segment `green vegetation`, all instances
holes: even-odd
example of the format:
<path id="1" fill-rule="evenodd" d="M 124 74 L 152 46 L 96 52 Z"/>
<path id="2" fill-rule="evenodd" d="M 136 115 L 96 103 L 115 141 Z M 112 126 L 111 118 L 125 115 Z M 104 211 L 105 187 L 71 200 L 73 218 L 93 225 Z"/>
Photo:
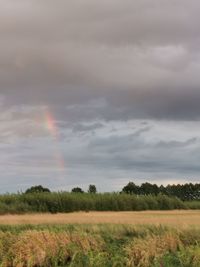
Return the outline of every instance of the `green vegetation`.
<path id="1" fill-rule="evenodd" d="M 38 193 L 49 192 L 51 191 L 47 188 L 42 187 L 44 186 L 39 185 L 38 186 L 34 186 L 30 188 L 25 191 L 26 194 L 33 193 Z"/>
<path id="2" fill-rule="evenodd" d="M 88 189 L 88 193 L 93 193 L 93 194 L 97 193 L 97 190 L 95 185 L 89 185 Z M 74 193 L 84 193 L 83 189 L 79 187 L 76 187 L 72 189 L 71 192 Z"/>
<path id="3" fill-rule="evenodd" d="M 200 184 L 196 183 L 197 184 L 188 183 L 184 184 L 170 185 L 164 186 L 162 185 L 160 186 L 146 182 L 147 183 L 143 183 L 139 186 L 132 182 L 130 182 L 125 186 L 123 187 L 122 192 L 130 194 L 143 195 L 150 195 L 148 194 L 154 195 L 163 194 L 168 196 L 177 197 L 184 201 L 191 200 L 200 200 Z"/>
<path id="4" fill-rule="evenodd" d="M 129 211 L 152 210 L 161 210 L 184 209 L 192 208 L 195 209 L 200 209 L 200 201 L 195 201 L 194 205 L 192 205 L 192 202 L 184 202 L 177 198 L 170 197 L 163 195 L 154 196 L 150 195 L 146 196 L 139 196 L 126 194 L 110 193 L 98 194 L 84 193 L 75 193 L 59 192 L 57 193 L 44 193 L 16 194 L 12 194 L 0 195 L 0 214 L 7 214 L 5 213 L 17 214 L 31 212 L 45 212 L 56 213 L 60 212 L 62 213 L 66 212 L 83 211 Z"/>
<path id="5" fill-rule="evenodd" d="M 88 192 L 89 193 L 93 193 L 93 194 L 97 193 L 97 190 L 95 185 L 89 185 Z"/>
<path id="6" fill-rule="evenodd" d="M 72 189 L 71 192 L 74 193 L 84 193 L 84 192 L 80 187 L 76 187 Z"/>
<path id="7" fill-rule="evenodd" d="M 0 195 L 0 214 L 4 214 L 8 213 L 13 214 L 18 214 L 30 212 L 45 212 L 56 213 L 60 212 L 62 213 L 66 212 L 83 211 L 129 211 L 152 210 L 161 210 L 184 209 L 200 209 L 200 201 L 196 201 L 184 202 L 179 199 L 174 197 L 170 197 L 160 194 L 156 196 L 149 195 L 145 196 L 141 196 L 125 194 L 113 193 L 94 194 L 88 193 L 76 193 L 59 192 L 55 193 L 36 193 L 22 194 L 24 193 L 16 194 L 12 194 Z"/>
<path id="8" fill-rule="evenodd" d="M 181 230 L 160 226 L 100 225 L 37 225 L 39 226 L 26 225 L 22 226 L 0 226 L 0 267 L 7 267 L 15 266 L 20 267 L 36 267 L 45 267 L 49 266 L 56 267 L 60 266 L 93 267 L 119 267 L 123 266 L 132 267 L 200 267 L 200 229 L 189 229 Z"/>
<path id="9" fill-rule="evenodd" d="M 0 214 L 20 214 L 32 212 L 50 212 L 50 213 L 82 211 L 131 211 L 154 210 L 190 209 L 200 209 L 200 201 L 199 197 L 200 191 L 200 184 L 171 185 L 158 187 L 156 184 L 144 183 L 140 186 L 135 185 L 133 182 L 129 182 L 120 193 L 97 193 L 96 185 L 89 185 L 88 193 L 86 193 L 79 187 L 73 188 L 71 193 L 67 192 L 52 192 L 47 188 L 45 188 L 40 185 L 31 187 L 24 192 L 26 193 L 8 194 L 0 195 Z"/>

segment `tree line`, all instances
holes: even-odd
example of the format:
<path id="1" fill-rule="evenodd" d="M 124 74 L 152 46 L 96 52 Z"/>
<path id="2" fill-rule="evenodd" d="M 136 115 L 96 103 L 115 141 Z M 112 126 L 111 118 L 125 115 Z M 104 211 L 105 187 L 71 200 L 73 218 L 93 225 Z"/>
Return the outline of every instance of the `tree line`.
<path id="1" fill-rule="evenodd" d="M 193 184 L 191 183 L 180 184 L 174 185 L 176 184 L 164 186 L 163 185 L 159 186 L 156 184 L 152 184 L 148 182 L 142 183 L 141 185 L 137 185 L 133 182 L 129 182 L 126 186 L 123 187 L 121 192 L 120 193 L 132 194 L 137 195 L 152 195 L 156 196 L 160 194 L 165 195 L 171 197 L 177 197 L 184 201 L 196 200 L 200 200 L 200 184 L 198 183 Z M 31 193 L 35 193 L 50 192 L 50 190 L 39 185 L 40 186 L 34 186 L 26 190 L 25 194 Z M 92 184 L 88 188 L 87 193 L 96 194 L 97 190 L 96 186 Z M 83 189 L 79 187 L 75 187 L 70 191 L 73 193 L 85 193 Z"/>
<path id="2" fill-rule="evenodd" d="M 36 185 L 38 186 L 33 186 L 29 188 L 25 191 L 25 194 L 36 193 L 51 193 L 50 189 L 44 187 L 40 185 Z M 97 190 L 95 185 L 89 185 L 88 190 L 87 192 L 89 193 L 93 193 L 93 194 L 97 193 Z M 82 188 L 78 187 L 74 187 L 71 191 L 73 193 L 84 193 L 84 190 Z"/>
<path id="3" fill-rule="evenodd" d="M 144 183 L 139 186 L 134 184 L 133 182 L 129 182 L 120 192 L 104 193 L 97 193 L 96 185 L 90 185 L 86 193 L 79 187 L 74 187 L 71 192 L 62 191 L 60 192 L 52 192 L 47 188 L 40 185 L 31 187 L 24 192 L 16 194 L 8 194 L 0 195 L 0 214 L 15 214 L 35 212 L 48 212 L 53 213 L 62 212 L 85 211 L 129 211 L 152 210 L 190 209 L 200 209 L 199 184 L 194 184 L 159 186 L 148 183 Z"/>
<path id="4" fill-rule="evenodd" d="M 188 200 L 186 201 L 195 200 L 200 200 L 200 184 L 198 183 L 192 184 L 194 183 L 177 184 L 176 186 L 175 184 L 171 185 L 164 186 L 162 185 L 160 186 L 146 182 L 147 183 L 142 183 L 140 186 L 135 184 L 134 182 L 130 182 L 125 186 L 123 187 L 122 192 L 125 193 L 139 195 L 157 195 L 161 194 L 169 196 L 181 198 L 179 199 L 184 200 Z"/>

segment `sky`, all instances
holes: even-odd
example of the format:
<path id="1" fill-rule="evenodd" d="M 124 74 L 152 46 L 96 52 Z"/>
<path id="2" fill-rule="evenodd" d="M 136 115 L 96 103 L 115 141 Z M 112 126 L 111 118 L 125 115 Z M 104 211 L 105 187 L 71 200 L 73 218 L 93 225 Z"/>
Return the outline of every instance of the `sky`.
<path id="1" fill-rule="evenodd" d="M 83 0 L 0 0 L 0 189 L 0 193 L 23 191 L 30 186 L 41 184 L 55 191 L 60 190 L 70 191 L 73 187 L 78 186 L 86 190 L 89 184 L 95 184 L 98 191 L 119 191 L 130 181 L 140 184 L 146 181 L 159 184 L 194 182 L 199 182 L 200 164 L 200 41 L 200 2 L 196 0 L 139 0 Z"/>

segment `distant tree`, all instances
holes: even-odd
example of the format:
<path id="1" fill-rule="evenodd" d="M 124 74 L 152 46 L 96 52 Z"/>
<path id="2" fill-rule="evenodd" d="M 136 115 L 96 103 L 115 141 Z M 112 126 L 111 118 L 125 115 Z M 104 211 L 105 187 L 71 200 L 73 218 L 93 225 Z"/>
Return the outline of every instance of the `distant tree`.
<path id="1" fill-rule="evenodd" d="M 26 190 L 25 193 L 25 194 L 34 193 L 44 193 L 44 192 L 48 193 L 52 192 L 47 188 L 42 187 L 44 186 L 39 185 L 37 186 L 33 186 Z"/>
<path id="2" fill-rule="evenodd" d="M 93 193 L 93 194 L 97 193 L 97 190 L 95 185 L 89 185 L 88 192 L 89 193 Z"/>
<path id="3" fill-rule="evenodd" d="M 140 193 L 143 195 L 150 195 L 148 194 L 157 195 L 159 193 L 159 189 L 157 185 L 156 184 L 152 184 L 147 182 L 146 183 L 142 183 L 140 189 Z"/>
<path id="4" fill-rule="evenodd" d="M 73 188 L 71 192 L 74 193 L 84 193 L 84 192 L 80 187 L 76 187 L 74 188 Z"/>
<path id="5" fill-rule="evenodd" d="M 166 194 L 166 187 L 165 187 L 162 185 L 160 185 L 159 189 L 159 193 L 167 195 Z"/>
<path id="6" fill-rule="evenodd" d="M 136 186 L 133 182 L 129 182 L 122 190 L 122 192 L 131 194 L 146 195 L 160 195 L 158 194 L 166 195 L 170 197 L 177 197 L 183 201 L 188 200 L 186 201 L 195 200 L 200 200 L 200 184 L 194 184 L 190 183 L 182 184 L 169 184 L 166 186 L 160 185 L 162 186 L 157 186 L 156 184 L 152 184 L 147 182 L 146 183 L 142 183 L 141 186 Z"/>
<path id="7" fill-rule="evenodd" d="M 134 184 L 136 183 L 130 182 L 122 189 L 122 192 L 130 194 L 139 194 L 139 187 L 136 185 Z"/>

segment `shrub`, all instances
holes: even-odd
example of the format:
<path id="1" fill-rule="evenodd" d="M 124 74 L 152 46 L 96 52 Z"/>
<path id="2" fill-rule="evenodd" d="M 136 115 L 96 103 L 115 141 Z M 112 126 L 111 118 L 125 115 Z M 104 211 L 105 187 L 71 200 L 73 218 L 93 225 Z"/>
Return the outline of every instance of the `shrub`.
<path id="1" fill-rule="evenodd" d="M 38 186 L 34 186 L 30 188 L 25 191 L 25 194 L 34 193 L 44 193 L 45 192 L 50 193 L 50 190 L 47 188 L 42 187 L 44 186 L 39 185 Z"/>

